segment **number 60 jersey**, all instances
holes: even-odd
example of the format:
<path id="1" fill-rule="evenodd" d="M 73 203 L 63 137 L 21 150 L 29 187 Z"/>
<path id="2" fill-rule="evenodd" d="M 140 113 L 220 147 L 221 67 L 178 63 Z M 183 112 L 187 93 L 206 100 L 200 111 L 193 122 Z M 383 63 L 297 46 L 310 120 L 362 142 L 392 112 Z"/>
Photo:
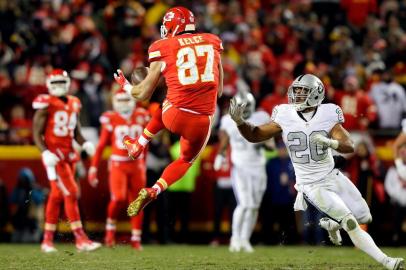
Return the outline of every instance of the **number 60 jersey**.
<path id="1" fill-rule="evenodd" d="M 340 107 L 334 104 L 322 104 L 318 106 L 312 118 L 308 121 L 301 117 L 292 104 L 284 104 L 275 107 L 271 116 L 271 120 L 281 126 L 283 139 L 288 151 L 294 167 L 297 183 L 302 184 L 311 183 L 320 180 L 333 170 L 334 166 L 334 162 L 331 149 L 322 147 L 321 145 L 310 143 L 314 135 L 319 134 L 328 137 L 332 128 L 339 123 L 343 123 L 344 119 L 342 111 Z"/>
<path id="2" fill-rule="evenodd" d="M 214 115 L 219 79 L 219 74 L 220 54 L 223 49 L 219 37 L 215 35 L 207 33 L 191 34 L 193 33 L 185 33 L 174 37 L 161 39 L 153 43 L 149 48 L 149 62 L 162 61 L 164 64 L 161 72 L 165 78 L 166 84 L 168 88 L 167 95 L 167 99 L 174 107 L 181 108 L 200 114 L 209 115 Z"/>

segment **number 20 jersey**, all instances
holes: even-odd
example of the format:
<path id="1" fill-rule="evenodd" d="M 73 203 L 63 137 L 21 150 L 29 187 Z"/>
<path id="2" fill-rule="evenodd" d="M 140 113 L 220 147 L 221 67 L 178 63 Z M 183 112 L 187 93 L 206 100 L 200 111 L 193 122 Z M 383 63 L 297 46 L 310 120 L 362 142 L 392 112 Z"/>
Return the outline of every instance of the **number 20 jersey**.
<path id="1" fill-rule="evenodd" d="M 168 88 L 167 95 L 168 101 L 178 108 L 182 108 L 205 115 L 214 115 L 219 83 L 219 72 L 220 54 L 223 49 L 220 38 L 214 34 L 204 33 L 194 34 L 186 33 L 174 37 L 166 38 L 156 41 L 150 46 L 148 51 L 149 57 L 149 62 L 160 61 L 164 62 L 162 73 L 165 78 L 166 84 Z"/>
<path id="2" fill-rule="evenodd" d="M 48 113 L 47 120 L 45 125 L 44 138 L 46 146 L 49 150 L 59 155 L 60 158 L 66 158 L 74 152 L 73 145 L 74 131 L 76 127 L 81 106 L 80 100 L 76 97 L 68 95 L 66 97 L 66 102 L 59 98 L 58 97 L 46 94 L 41 94 L 35 98 L 32 105 L 34 109 L 45 109 Z"/>
<path id="3" fill-rule="evenodd" d="M 284 104 L 275 107 L 271 116 L 271 120 L 279 125 L 282 129 L 282 137 L 287 148 L 294 167 L 297 183 L 302 184 L 311 183 L 320 180 L 333 170 L 334 166 L 334 162 L 331 149 L 317 144 L 310 143 L 313 136 L 320 133 L 324 136 L 329 137 L 330 132 L 335 125 L 339 123 L 343 123 L 344 119 L 342 111 L 340 107 L 334 104 L 321 104 L 311 119 L 307 121 L 300 117 L 292 104 Z"/>

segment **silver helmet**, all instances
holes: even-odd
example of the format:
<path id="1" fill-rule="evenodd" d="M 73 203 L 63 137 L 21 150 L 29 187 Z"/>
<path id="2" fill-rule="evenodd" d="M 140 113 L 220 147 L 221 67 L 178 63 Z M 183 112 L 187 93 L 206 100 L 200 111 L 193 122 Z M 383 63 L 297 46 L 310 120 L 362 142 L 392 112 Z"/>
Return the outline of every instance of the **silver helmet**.
<path id="1" fill-rule="evenodd" d="M 256 102 L 254 96 L 250 93 L 245 91 L 239 91 L 235 96 L 235 97 L 237 104 L 241 104 L 245 103 L 246 105 L 243 114 L 243 118 L 246 119 L 250 117 L 255 110 L 256 104 Z"/>
<path id="2" fill-rule="evenodd" d="M 288 94 L 289 104 L 293 104 L 297 111 L 301 111 L 307 108 L 315 107 L 321 104 L 325 96 L 325 89 L 323 84 L 321 80 L 317 77 L 311 74 L 305 74 L 297 77 L 290 86 L 288 90 Z"/>

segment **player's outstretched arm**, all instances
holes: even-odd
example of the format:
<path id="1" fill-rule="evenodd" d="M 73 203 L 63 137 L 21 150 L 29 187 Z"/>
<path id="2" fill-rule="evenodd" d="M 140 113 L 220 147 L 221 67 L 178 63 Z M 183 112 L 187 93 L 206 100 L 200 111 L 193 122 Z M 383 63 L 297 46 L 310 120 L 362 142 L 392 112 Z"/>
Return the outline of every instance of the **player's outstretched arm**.
<path id="1" fill-rule="evenodd" d="M 45 125 L 47 118 L 48 113 L 46 109 L 40 109 L 35 112 L 33 120 L 33 139 L 35 144 L 39 149 L 42 153 L 43 152 L 47 149 L 44 141 L 43 136 L 45 128 Z"/>
<path id="2" fill-rule="evenodd" d="M 243 137 L 248 141 L 254 143 L 262 142 L 272 138 L 282 132 L 281 128 L 278 124 L 273 121 L 267 124 L 256 126 L 252 125 L 244 120 L 242 116 L 245 108 L 246 104 L 237 104 L 236 98 L 231 98 L 230 104 L 229 113 L 231 117 L 236 123 L 239 130 Z"/>
<path id="3" fill-rule="evenodd" d="M 337 141 L 338 143 L 337 147 L 332 147 L 336 150 L 341 153 L 353 153 L 354 151 L 354 143 L 351 139 L 349 132 L 340 124 L 336 124 L 330 132 L 330 135 L 332 139 Z"/>

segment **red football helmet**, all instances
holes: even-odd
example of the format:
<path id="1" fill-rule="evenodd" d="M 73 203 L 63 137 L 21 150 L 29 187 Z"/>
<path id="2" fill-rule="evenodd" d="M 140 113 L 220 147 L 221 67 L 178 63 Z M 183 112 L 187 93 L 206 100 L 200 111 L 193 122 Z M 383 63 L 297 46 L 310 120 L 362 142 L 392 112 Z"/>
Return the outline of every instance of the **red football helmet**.
<path id="1" fill-rule="evenodd" d="M 121 114 L 128 114 L 132 112 L 135 107 L 135 100 L 131 97 L 132 96 L 122 89 L 121 89 L 114 93 L 112 102 L 114 110 Z"/>
<path id="2" fill-rule="evenodd" d="M 184 7 L 178 6 L 179 7 L 174 7 L 170 9 L 165 13 L 161 27 L 161 39 L 169 36 L 172 37 L 179 33 L 186 31 L 195 31 L 195 19 L 193 13 L 188 9 Z"/>
<path id="3" fill-rule="evenodd" d="M 70 82 L 71 82 L 67 72 L 65 70 L 59 69 L 55 69 L 47 76 L 46 81 L 46 85 L 50 94 L 54 96 L 63 96 L 67 94 L 70 86 Z"/>

